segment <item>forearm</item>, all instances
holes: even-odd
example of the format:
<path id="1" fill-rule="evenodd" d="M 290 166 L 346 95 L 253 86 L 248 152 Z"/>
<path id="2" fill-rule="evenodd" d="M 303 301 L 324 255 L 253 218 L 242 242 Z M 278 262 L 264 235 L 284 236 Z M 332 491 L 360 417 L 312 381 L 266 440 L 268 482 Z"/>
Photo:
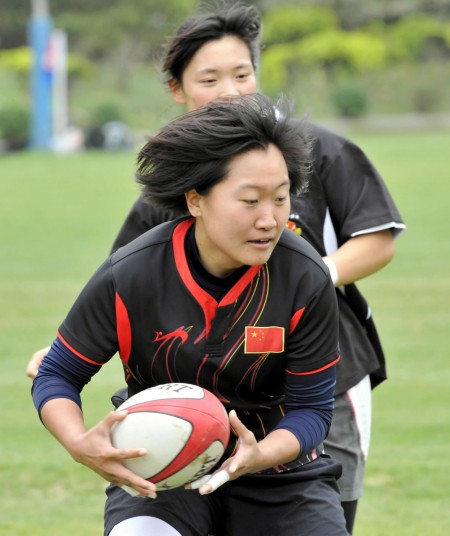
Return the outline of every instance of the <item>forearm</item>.
<path id="1" fill-rule="evenodd" d="M 296 459 L 300 452 L 300 443 L 293 433 L 284 429 L 276 429 L 271 432 L 262 440 L 256 441 L 254 434 L 244 426 L 237 416 L 234 410 L 229 415 L 231 427 L 238 437 L 238 447 L 236 453 L 223 463 L 222 469 L 226 469 L 235 478 L 244 474 L 251 474 L 280 465 L 287 463 Z"/>
<path id="2" fill-rule="evenodd" d="M 395 241 L 391 231 L 388 230 L 359 236 L 352 238 L 342 245 L 333 253 L 323 259 L 330 259 L 335 263 L 338 279 L 334 282 L 335 286 L 346 285 L 364 278 L 378 271 L 390 262 L 394 255 L 395 249 Z"/>
<path id="3" fill-rule="evenodd" d="M 258 442 L 260 451 L 259 466 L 252 472 L 255 472 L 270 468 L 287 463 L 294 460 L 299 456 L 301 449 L 299 442 L 295 435 L 289 431 L 284 429 L 277 429 L 268 434 L 265 438 Z"/>
<path id="4" fill-rule="evenodd" d="M 76 448 L 77 439 L 83 435 L 86 431 L 82 412 L 79 406 L 74 402 L 66 398 L 56 398 L 50 400 L 43 405 L 41 412 L 41 419 L 47 429 L 64 447 L 75 459 L 77 459 Z"/>
<path id="5" fill-rule="evenodd" d="M 285 381 L 285 389 L 286 393 L 285 404 L 286 415 L 280 421 L 274 430 L 283 430 L 292 434 L 296 439 L 300 447 L 300 453 L 303 455 L 311 453 L 316 447 L 322 443 L 328 433 L 332 418 L 334 398 L 334 391 L 336 380 L 336 363 L 329 367 L 311 374 L 302 375 L 288 374 Z"/>
<path id="6" fill-rule="evenodd" d="M 237 452 L 223 463 L 219 470 L 212 475 L 207 475 L 188 487 L 195 489 L 199 488 L 200 494 L 209 494 L 230 479 L 233 480 L 245 474 L 252 474 L 293 461 L 298 457 L 300 450 L 300 445 L 297 439 L 291 432 L 282 429 L 274 430 L 258 443 L 253 433 L 244 426 L 233 409 L 229 415 L 231 426 L 239 438 Z"/>
<path id="7" fill-rule="evenodd" d="M 68 451 L 75 459 L 79 460 L 75 446 L 76 440 L 82 438 L 86 432 L 81 407 L 80 393 L 83 387 L 98 370 L 99 366 L 85 362 L 64 346 L 59 339 L 56 339 L 39 368 L 39 372 L 34 380 L 32 390 L 33 400 L 43 423 L 49 431 Z"/>

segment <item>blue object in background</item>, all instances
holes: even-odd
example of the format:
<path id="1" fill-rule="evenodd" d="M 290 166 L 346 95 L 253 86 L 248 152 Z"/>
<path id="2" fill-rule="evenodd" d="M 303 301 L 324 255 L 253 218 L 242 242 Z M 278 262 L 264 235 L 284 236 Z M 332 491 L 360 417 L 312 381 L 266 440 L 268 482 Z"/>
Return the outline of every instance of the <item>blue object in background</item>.
<path id="1" fill-rule="evenodd" d="M 33 65 L 31 71 L 31 114 L 30 137 L 29 143 L 31 148 L 36 149 L 50 149 L 53 135 L 52 108 L 52 70 L 50 44 L 50 39 L 53 27 L 52 21 L 49 15 L 43 11 L 36 13 L 32 13 L 29 24 L 29 42 L 33 55 Z"/>

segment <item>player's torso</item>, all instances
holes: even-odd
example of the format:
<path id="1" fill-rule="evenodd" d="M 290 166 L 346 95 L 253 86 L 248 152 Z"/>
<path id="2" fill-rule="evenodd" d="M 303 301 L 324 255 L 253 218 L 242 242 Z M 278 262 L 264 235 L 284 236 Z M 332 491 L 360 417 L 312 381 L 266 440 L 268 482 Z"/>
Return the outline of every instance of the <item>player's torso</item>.
<path id="1" fill-rule="evenodd" d="M 127 365 L 131 378 L 129 384 L 132 388 L 137 389 L 168 382 L 184 382 L 202 385 L 220 397 L 224 403 L 230 403 L 235 407 L 258 408 L 265 405 L 271 406 L 282 401 L 286 349 L 285 342 L 294 305 L 291 294 L 282 291 L 265 266 L 258 270 L 249 269 L 250 273 L 236 284 L 219 304 L 211 297 L 202 292 L 191 282 L 188 286 L 174 267 L 168 267 L 168 258 L 164 255 L 164 277 L 157 291 L 151 290 L 147 293 L 140 292 L 138 307 L 132 288 L 126 283 L 118 286 L 117 291 L 128 313 L 131 344 Z M 155 265 L 159 264 L 159 259 L 154 259 Z"/>
<path id="2" fill-rule="evenodd" d="M 176 253 L 181 250 L 175 241 L 144 249 L 133 254 L 133 262 L 115 263 L 113 269 L 116 293 L 120 298 L 122 310 L 118 315 L 117 332 L 123 360 L 130 376 L 129 383 L 131 392 L 158 384 L 170 382 L 184 382 L 198 384 L 211 390 L 227 404 L 248 409 L 274 406 L 283 400 L 283 382 L 286 366 L 286 356 L 300 353 L 288 345 L 288 335 L 295 313 L 310 302 L 312 290 L 307 278 L 313 261 L 306 255 L 299 254 L 290 247 L 277 247 L 267 265 L 250 267 L 226 294 L 219 303 L 196 283 L 189 270 L 184 256 Z M 289 241 L 298 241 L 286 231 Z M 304 259 L 295 265 L 292 258 Z"/>

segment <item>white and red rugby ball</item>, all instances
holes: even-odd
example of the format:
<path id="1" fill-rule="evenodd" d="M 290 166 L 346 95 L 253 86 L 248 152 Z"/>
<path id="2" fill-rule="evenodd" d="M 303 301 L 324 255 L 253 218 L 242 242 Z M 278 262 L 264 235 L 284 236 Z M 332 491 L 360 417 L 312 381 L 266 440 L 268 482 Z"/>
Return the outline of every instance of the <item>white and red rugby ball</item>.
<path id="1" fill-rule="evenodd" d="M 127 410 L 128 414 L 125 419 L 115 424 L 111 432 L 113 446 L 117 448 L 146 448 L 147 454 L 142 457 L 124 460 L 124 465 L 135 473 L 157 485 L 157 489 L 161 491 L 182 486 L 199 478 L 208 472 L 222 456 L 229 442 L 230 428 L 227 412 L 218 398 L 209 391 L 193 384 L 179 383 L 168 383 L 149 388 L 131 397 L 118 407 L 116 411 Z M 134 491 L 126 488 L 129 493 Z"/>

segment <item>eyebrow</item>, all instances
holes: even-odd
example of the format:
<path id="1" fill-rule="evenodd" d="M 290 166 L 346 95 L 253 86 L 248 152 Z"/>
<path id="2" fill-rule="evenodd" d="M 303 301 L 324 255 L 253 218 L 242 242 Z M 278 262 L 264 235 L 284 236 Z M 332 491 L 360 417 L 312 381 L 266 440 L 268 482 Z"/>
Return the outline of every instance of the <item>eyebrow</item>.
<path id="1" fill-rule="evenodd" d="M 211 74 L 216 73 L 220 71 L 220 69 L 209 67 L 205 67 L 207 68 L 201 69 L 196 73 L 201 75 L 204 74 Z M 233 70 L 237 70 L 243 68 L 251 68 L 252 66 L 251 62 L 244 61 L 233 67 Z"/>
<path id="2" fill-rule="evenodd" d="M 247 183 L 242 185 L 238 188 L 239 190 L 248 189 L 260 189 L 260 187 L 254 184 Z M 291 185 L 289 180 L 288 180 L 281 182 L 279 185 L 274 188 L 274 190 L 276 190 L 282 187 Z"/>

